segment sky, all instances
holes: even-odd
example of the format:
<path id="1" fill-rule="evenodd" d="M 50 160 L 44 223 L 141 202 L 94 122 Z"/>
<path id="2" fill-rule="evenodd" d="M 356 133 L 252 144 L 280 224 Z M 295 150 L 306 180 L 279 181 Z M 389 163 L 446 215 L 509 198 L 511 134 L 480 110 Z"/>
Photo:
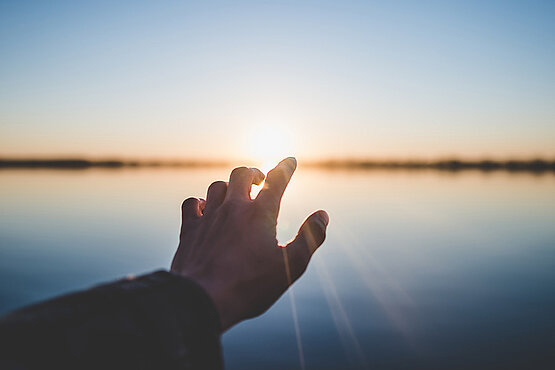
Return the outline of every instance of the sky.
<path id="1" fill-rule="evenodd" d="M 0 156 L 61 156 L 157 158 L 246 158 L 286 155 L 308 158 L 433 158 L 450 156 L 504 158 L 555 157 L 555 2 L 551 1 L 197 1 L 89 1 L 0 1 Z"/>

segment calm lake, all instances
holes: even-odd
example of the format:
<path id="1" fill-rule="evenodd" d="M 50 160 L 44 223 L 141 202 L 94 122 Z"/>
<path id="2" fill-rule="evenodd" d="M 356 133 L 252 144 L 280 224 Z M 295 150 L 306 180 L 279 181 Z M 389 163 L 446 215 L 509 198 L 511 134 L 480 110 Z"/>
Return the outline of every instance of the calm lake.
<path id="1" fill-rule="evenodd" d="M 456 173 L 433 171 L 342 170 L 328 171 L 302 168 L 301 164 L 284 197 L 277 235 L 282 243 L 293 237 L 304 218 L 315 209 L 326 209 L 331 217 L 327 241 L 316 253 L 305 275 L 265 315 L 238 325 L 222 336 L 226 369 L 493 368 L 555 368 L 555 175 L 467 171 Z M 136 169 L 40 170 L 0 170 L 0 312 L 116 278 L 168 267 L 177 244 L 181 201 L 188 196 L 204 197 L 207 186 L 215 180 L 228 178 L 229 169 Z"/>

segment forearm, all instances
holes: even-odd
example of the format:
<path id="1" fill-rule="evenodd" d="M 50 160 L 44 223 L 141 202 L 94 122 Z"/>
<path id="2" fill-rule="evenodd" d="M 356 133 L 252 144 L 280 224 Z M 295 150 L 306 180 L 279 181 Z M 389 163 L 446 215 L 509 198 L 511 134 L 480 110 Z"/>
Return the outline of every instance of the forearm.
<path id="1" fill-rule="evenodd" d="M 17 311 L 0 319 L 0 364 L 2 368 L 42 368 L 46 365 L 55 368 L 103 368 L 107 367 L 130 368 L 201 368 L 218 369 L 222 367 L 219 337 L 221 330 L 217 311 L 209 297 L 196 283 L 177 275 L 164 271 L 159 271 L 133 279 L 126 279 L 65 296 Z"/>

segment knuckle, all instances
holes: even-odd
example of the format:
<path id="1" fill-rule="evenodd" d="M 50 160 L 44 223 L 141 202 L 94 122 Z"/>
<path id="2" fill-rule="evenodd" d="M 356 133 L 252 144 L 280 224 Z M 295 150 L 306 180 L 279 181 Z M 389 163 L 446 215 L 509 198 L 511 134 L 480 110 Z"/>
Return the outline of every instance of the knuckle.
<path id="1" fill-rule="evenodd" d="M 273 194 L 269 193 L 265 195 L 265 200 L 257 199 L 253 202 L 256 210 L 257 208 L 257 213 L 264 217 L 275 217 L 276 210 L 279 210 L 279 197 Z"/>
<path id="2" fill-rule="evenodd" d="M 275 214 L 273 211 L 269 211 L 267 208 L 263 208 L 255 207 L 254 214 L 256 218 L 262 225 L 267 227 L 271 230 L 273 229 L 274 233 L 277 225 L 277 217 L 276 219 Z"/>
<path id="3" fill-rule="evenodd" d="M 237 198 L 232 198 L 225 201 L 222 207 L 225 211 L 229 211 L 228 212 L 239 208 L 243 206 L 245 202 L 241 199 Z"/>
<path id="4" fill-rule="evenodd" d="M 319 244 L 321 244 L 325 241 L 326 237 L 326 230 L 322 231 L 320 240 Z"/>
<path id="5" fill-rule="evenodd" d="M 233 204 L 235 208 L 239 208 L 243 209 L 247 208 L 251 208 L 252 201 L 249 199 L 242 198 L 238 198 L 236 199 L 232 199 L 233 202 L 231 203 Z"/>
<path id="6" fill-rule="evenodd" d="M 307 236 L 309 248 L 317 248 L 324 240 L 325 235 L 323 230 L 318 227 L 313 227 L 315 228 L 311 228 L 310 232 L 308 234 L 308 238 Z"/>
<path id="7" fill-rule="evenodd" d="M 284 175 L 285 173 L 285 169 L 282 167 L 276 167 L 269 172 L 269 177 L 270 175 L 275 176 Z"/>
<path id="8" fill-rule="evenodd" d="M 325 228 L 317 223 L 309 223 L 302 233 L 304 241 L 309 250 L 312 252 L 322 244 L 325 238 Z"/>
<path id="9" fill-rule="evenodd" d="M 288 175 L 287 171 L 283 168 L 279 167 L 274 169 L 268 174 L 268 178 L 276 182 L 283 182 L 287 181 L 288 177 Z"/>

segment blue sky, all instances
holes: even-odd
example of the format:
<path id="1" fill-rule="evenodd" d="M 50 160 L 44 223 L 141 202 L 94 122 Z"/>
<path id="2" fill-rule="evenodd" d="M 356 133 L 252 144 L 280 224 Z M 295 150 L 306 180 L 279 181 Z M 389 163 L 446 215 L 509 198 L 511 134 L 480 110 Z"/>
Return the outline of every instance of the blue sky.
<path id="1" fill-rule="evenodd" d="M 249 150 L 252 141 L 265 140 L 267 147 L 282 147 L 300 157 L 434 157 L 447 155 L 505 157 L 555 156 L 555 1 L 393 1 L 387 2 L 355 1 L 121 2 L 0 2 L 0 155 L 67 155 L 149 157 L 246 157 L 259 155 Z M 268 132 L 269 126 L 283 144 L 257 132 Z"/>

